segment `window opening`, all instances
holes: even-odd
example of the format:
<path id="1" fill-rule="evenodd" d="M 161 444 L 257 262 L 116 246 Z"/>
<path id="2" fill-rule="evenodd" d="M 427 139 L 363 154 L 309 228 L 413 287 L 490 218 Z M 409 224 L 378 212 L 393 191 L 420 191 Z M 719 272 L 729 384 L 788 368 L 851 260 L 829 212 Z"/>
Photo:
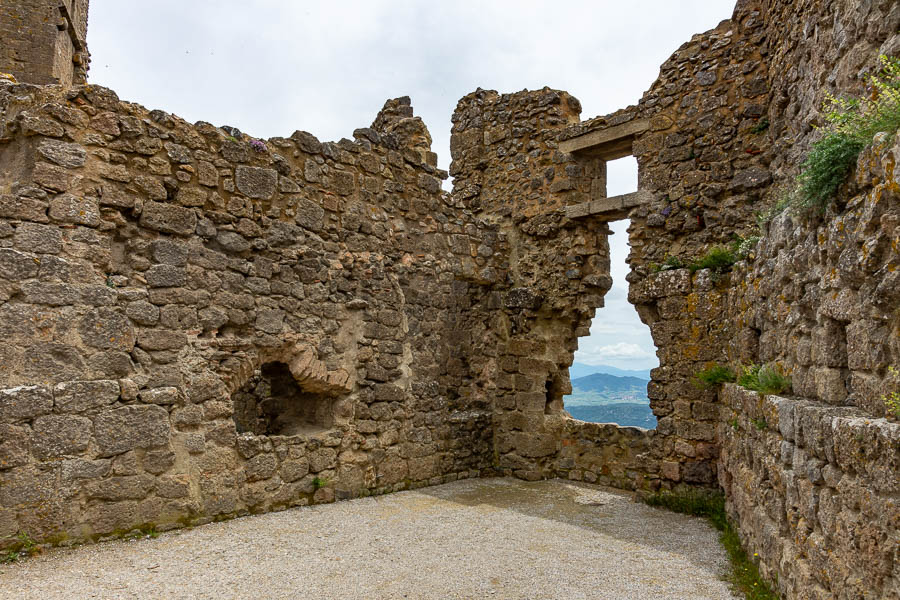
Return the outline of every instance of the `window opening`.
<path id="1" fill-rule="evenodd" d="M 573 364 L 569 371 L 573 391 L 563 398 L 564 407 L 573 417 L 581 420 L 655 429 L 657 421 L 650 408 L 647 393 L 650 369 L 659 366 L 649 329 L 640 319 L 635 308 L 627 300 L 628 284 L 625 278 L 629 271 L 626 261 L 629 251 L 627 229 L 631 221 L 625 219 L 608 223 L 613 233 L 609 238 L 612 287 L 605 297 L 605 307 L 598 309 L 592 321 L 589 335 L 580 338 Z M 633 156 L 607 162 L 608 196 L 634 192 L 637 188 L 637 163 Z"/>

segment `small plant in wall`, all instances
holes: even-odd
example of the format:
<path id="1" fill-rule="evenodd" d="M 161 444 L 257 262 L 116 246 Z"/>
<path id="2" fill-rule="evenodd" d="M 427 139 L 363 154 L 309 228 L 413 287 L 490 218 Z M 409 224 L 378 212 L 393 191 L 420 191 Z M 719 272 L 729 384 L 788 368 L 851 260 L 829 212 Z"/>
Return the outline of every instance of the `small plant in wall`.
<path id="1" fill-rule="evenodd" d="M 747 389 L 768 395 L 785 393 L 791 389 L 791 379 L 783 374 L 773 366 L 767 365 L 750 365 L 742 369 L 742 373 L 737 380 L 737 384 Z"/>
<path id="2" fill-rule="evenodd" d="M 684 268 L 686 266 L 678 257 L 672 256 L 667 256 L 661 264 L 653 263 L 651 267 L 652 272 L 657 272 L 673 270 Z"/>
<path id="3" fill-rule="evenodd" d="M 768 212 L 765 216 L 770 219 L 788 207 L 802 211 L 814 209 L 823 212 L 855 164 L 862 149 L 872 142 L 877 133 L 887 133 L 890 140 L 900 129 L 900 58 L 882 55 L 878 58 L 882 68 L 878 74 L 866 76 L 868 95 L 857 98 L 851 97 L 838 97 L 826 93 L 822 111 L 826 123 L 820 130 L 822 135 L 812 146 L 801 166 L 801 171 L 791 186 L 783 192 L 774 210 Z"/>
<path id="4" fill-rule="evenodd" d="M 7 563 L 13 563 L 23 558 L 33 556 L 39 553 L 40 549 L 37 545 L 26 532 L 20 532 L 17 537 L 17 542 L 13 547 L 4 554 L 0 554 L 0 564 Z"/>
<path id="5" fill-rule="evenodd" d="M 312 483 L 315 490 L 318 490 L 322 488 L 327 486 L 330 480 L 326 478 L 321 478 L 317 476 L 313 478 Z"/>
<path id="6" fill-rule="evenodd" d="M 721 385 L 723 383 L 736 381 L 736 375 L 730 367 L 717 364 L 698 372 L 694 376 L 694 384 L 703 389 L 707 389 Z"/>
<path id="7" fill-rule="evenodd" d="M 757 430 L 764 430 L 768 428 L 768 424 L 765 418 L 757 419 L 750 418 L 751 422 Z"/>

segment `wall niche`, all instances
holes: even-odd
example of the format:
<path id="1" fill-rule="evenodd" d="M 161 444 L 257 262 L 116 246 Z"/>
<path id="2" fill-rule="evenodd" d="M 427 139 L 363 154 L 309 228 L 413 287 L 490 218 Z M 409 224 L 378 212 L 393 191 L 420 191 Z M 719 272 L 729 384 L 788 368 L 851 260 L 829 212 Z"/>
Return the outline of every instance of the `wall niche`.
<path id="1" fill-rule="evenodd" d="M 263 364 L 232 397 L 234 407 L 233 418 L 238 433 L 252 433 L 258 435 L 277 435 L 286 436 L 316 433 L 334 428 L 334 398 L 306 391 L 296 381 L 286 363 L 274 361 Z"/>

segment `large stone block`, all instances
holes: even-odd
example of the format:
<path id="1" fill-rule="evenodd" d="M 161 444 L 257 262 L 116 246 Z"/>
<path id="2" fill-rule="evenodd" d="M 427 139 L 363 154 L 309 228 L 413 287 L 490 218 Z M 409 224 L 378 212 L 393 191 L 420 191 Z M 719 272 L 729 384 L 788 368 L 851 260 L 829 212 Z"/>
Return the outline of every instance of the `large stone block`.
<path id="1" fill-rule="evenodd" d="M 90 312 L 82 318 L 78 328 L 82 339 L 88 346 L 100 349 L 119 350 L 130 353 L 134 346 L 135 340 L 134 330 L 129 319 L 113 308 L 99 308 Z"/>
<path id="2" fill-rule="evenodd" d="M 17 426 L 4 424 L 0 424 L 0 470 L 2 470 L 23 465 L 29 463 L 30 453 L 30 430 L 24 426 Z"/>
<path id="3" fill-rule="evenodd" d="M 95 439 L 101 456 L 111 456 L 123 453 L 136 448 L 150 448 L 165 445 L 169 439 L 170 429 L 167 410 L 154 404 L 145 406 L 126 406 L 101 413 L 93 418 Z"/>
<path id="4" fill-rule="evenodd" d="M 0 278 L 16 281 L 36 277 L 39 271 L 40 265 L 40 260 L 33 255 L 22 252 L 9 248 L 0 248 Z"/>
<path id="5" fill-rule="evenodd" d="M 99 204 L 97 200 L 86 198 L 79 198 L 71 194 L 63 194 L 51 200 L 49 214 L 50 218 L 57 222 L 78 224 L 96 228 L 101 222 Z"/>
<path id="6" fill-rule="evenodd" d="M 197 224 L 197 217 L 193 209 L 165 203 L 149 201 L 144 204 L 140 220 L 142 226 L 158 231 L 180 235 L 189 235 L 195 232 Z"/>
<path id="7" fill-rule="evenodd" d="M 14 422 L 28 420 L 51 412 L 53 407 L 53 397 L 49 388 L 45 386 L 21 386 L 13 388 L 0 389 L 0 422 Z"/>
<path id="8" fill-rule="evenodd" d="M 250 198 L 267 199 L 271 198 L 275 191 L 277 180 L 277 172 L 273 169 L 245 166 L 240 166 L 236 169 L 235 176 L 235 182 L 238 190 Z"/>
<path id="9" fill-rule="evenodd" d="M 17 250 L 42 254 L 59 254 L 62 249 L 62 233 L 56 226 L 25 222 L 16 228 L 13 240 L 14 245 Z"/>
<path id="10" fill-rule="evenodd" d="M 81 167 L 85 164 L 86 153 L 85 149 L 78 144 L 62 142 L 57 140 L 44 140 L 38 145 L 37 150 L 43 157 L 60 166 L 67 168 L 76 168 Z"/>
<path id="11" fill-rule="evenodd" d="M 40 460 L 46 460 L 68 455 L 80 454 L 86 450 L 90 441 L 92 429 L 92 423 L 90 419 L 84 417 L 65 415 L 47 415 L 37 418 L 34 422 L 31 444 L 34 455 Z"/>

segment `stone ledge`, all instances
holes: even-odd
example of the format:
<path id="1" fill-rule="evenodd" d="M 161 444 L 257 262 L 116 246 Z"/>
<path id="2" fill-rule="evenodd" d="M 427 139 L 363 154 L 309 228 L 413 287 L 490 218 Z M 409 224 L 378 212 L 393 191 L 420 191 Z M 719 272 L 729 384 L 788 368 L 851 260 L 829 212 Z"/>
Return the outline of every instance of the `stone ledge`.
<path id="1" fill-rule="evenodd" d="M 649 129 L 650 123 L 648 119 L 638 119 L 614 126 L 589 132 L 560 142 L 559 151 L 566 153 L 570 153 L 587 150 L 605 160 L 612 160 L 632 154 L 632 143 L 634 136 Z"/>
<path id="2" fill-rule="evenodd" d="M 584 217 L 592 215 L 608 213 L 617 213 L 626 209 L 644 204 L 648 204 L 652 199 L 652 194 L 647 191 L 639 190 L 639 191 L 607 198 L 598 199 L 566 207 L 566 217 L 572 219 Z"/>

